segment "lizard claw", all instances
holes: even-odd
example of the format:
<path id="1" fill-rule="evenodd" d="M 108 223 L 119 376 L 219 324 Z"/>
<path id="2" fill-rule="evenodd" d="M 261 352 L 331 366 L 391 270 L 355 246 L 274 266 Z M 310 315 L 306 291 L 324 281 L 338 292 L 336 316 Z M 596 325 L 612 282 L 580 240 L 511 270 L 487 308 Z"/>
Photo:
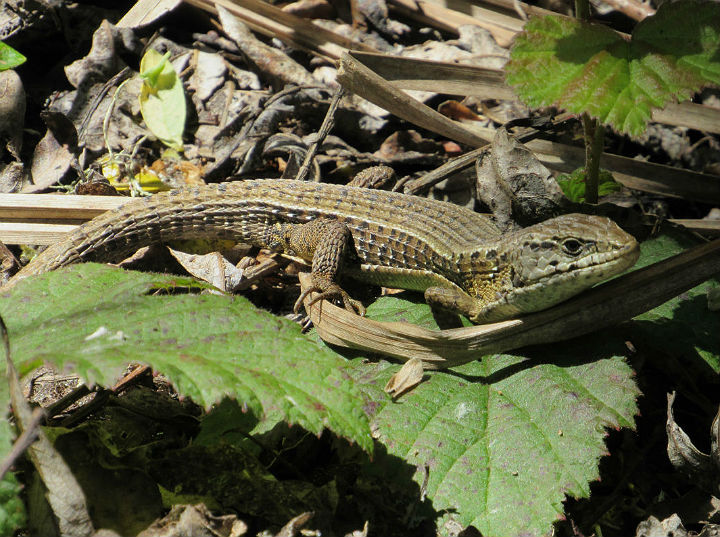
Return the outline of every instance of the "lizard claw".
<path id="1" fill-rule="evenodd" d="M 325 289 L 319 286 L 314 285 L 302 291 L 294 306 L 294 312 L 297 313 L 308 295 L 313 292 L 318 292 L 319 294 L 311 299 L 307 306 L 308 309 L 314 304 L 319 301 L 333 298 L 341 300 L 345 309 L 350 312 L 364 317 L 366 310 L 361 302 L 351 298 L 343 289 L 336 284 L 333 284 Z"/>

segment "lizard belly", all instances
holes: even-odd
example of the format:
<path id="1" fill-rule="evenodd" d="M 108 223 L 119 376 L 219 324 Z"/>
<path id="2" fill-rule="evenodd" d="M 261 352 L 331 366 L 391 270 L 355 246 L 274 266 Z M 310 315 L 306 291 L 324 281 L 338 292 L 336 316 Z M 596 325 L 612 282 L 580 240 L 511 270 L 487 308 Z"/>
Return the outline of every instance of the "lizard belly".
<path id="1" fill-rule="evenodd" d="M 462 291 L 456 284 L 436 273 L 429 270 L 391 267 L 373 264 L 364 263 L 357 267 L 347 267 L 343 270 L 343 274 L 362 282 L 388 287 L 419 291 L 424 291 L 431 287 L 453 288 Z"/>

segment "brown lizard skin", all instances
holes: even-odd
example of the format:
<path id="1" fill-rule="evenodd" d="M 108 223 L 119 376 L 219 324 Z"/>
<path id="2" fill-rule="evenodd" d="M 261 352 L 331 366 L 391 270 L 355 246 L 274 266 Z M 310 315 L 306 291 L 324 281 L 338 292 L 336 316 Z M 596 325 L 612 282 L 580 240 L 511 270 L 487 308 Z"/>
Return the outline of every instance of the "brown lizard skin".
<path id="1" fill-rule="evenodd" d="M 502 234 L 488 218 L 453 204 L 395 193 L 344 186 L 284 180 L 251 180 L 176 190 L 134 200 L 77 228 L 61 241 L 45 250 L 8 282 L 3 291 L 24 278 L 76 262 L 119 260 L 145 245 L 182 238 L 227 238 L 295 255 L 311 262 L 314 288 L 323 297 L 340 298 L 347 309 L 363 312 L 362 306 L 347 295 L 335 282 L 338 273 L 379 285 L 424 291 L 429 304 L 465 315 L 474 322 L 489 322 L 545 309 L 631 267 L 639 256 L 637 241 L 607 218 L 577 214 L 561 216 L 512 233 Z"/>

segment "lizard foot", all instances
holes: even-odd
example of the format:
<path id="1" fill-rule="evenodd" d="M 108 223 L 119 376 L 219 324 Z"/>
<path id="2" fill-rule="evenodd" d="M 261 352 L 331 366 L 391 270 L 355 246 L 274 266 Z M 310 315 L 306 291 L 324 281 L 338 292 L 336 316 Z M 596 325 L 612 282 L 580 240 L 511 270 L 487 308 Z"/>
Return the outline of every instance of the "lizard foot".
<path id="1" fill-rule="evenodd" d="M 339 285 L 333 283 L 327 286 L 314 285 L 302 291 L 294 306 L 294 312 L 298 312 L 308 294 L 315 292 L 320 293 L 307 304 L 308 308 L 319 301 L 333 298 L 341 300 L 345 309 L 352 313 L 362 316 L 365 314 L 365 308 L 361 302 L 351 298 Z"/>

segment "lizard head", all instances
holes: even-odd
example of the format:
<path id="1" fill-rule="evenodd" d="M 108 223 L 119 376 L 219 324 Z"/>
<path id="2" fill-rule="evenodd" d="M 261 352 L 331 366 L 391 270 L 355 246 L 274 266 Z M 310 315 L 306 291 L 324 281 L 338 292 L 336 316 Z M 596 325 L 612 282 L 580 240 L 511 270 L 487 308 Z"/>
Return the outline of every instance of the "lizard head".
<path id="1" fill-rule="evenodd" d="M 475 321 L 488 321 L 545 309 L 569 298 L 596 284 L 620 273 L 634 265 L 639 255 L 639 246 L 636 240 L 608 218 L 579 214 L 568 214 L 512 233 L 503 241 L 504 245 L 497 253 L 498 270 L 504 274 L 502 285 L 495 290 L 493 299 L 489 300 Z"/>

